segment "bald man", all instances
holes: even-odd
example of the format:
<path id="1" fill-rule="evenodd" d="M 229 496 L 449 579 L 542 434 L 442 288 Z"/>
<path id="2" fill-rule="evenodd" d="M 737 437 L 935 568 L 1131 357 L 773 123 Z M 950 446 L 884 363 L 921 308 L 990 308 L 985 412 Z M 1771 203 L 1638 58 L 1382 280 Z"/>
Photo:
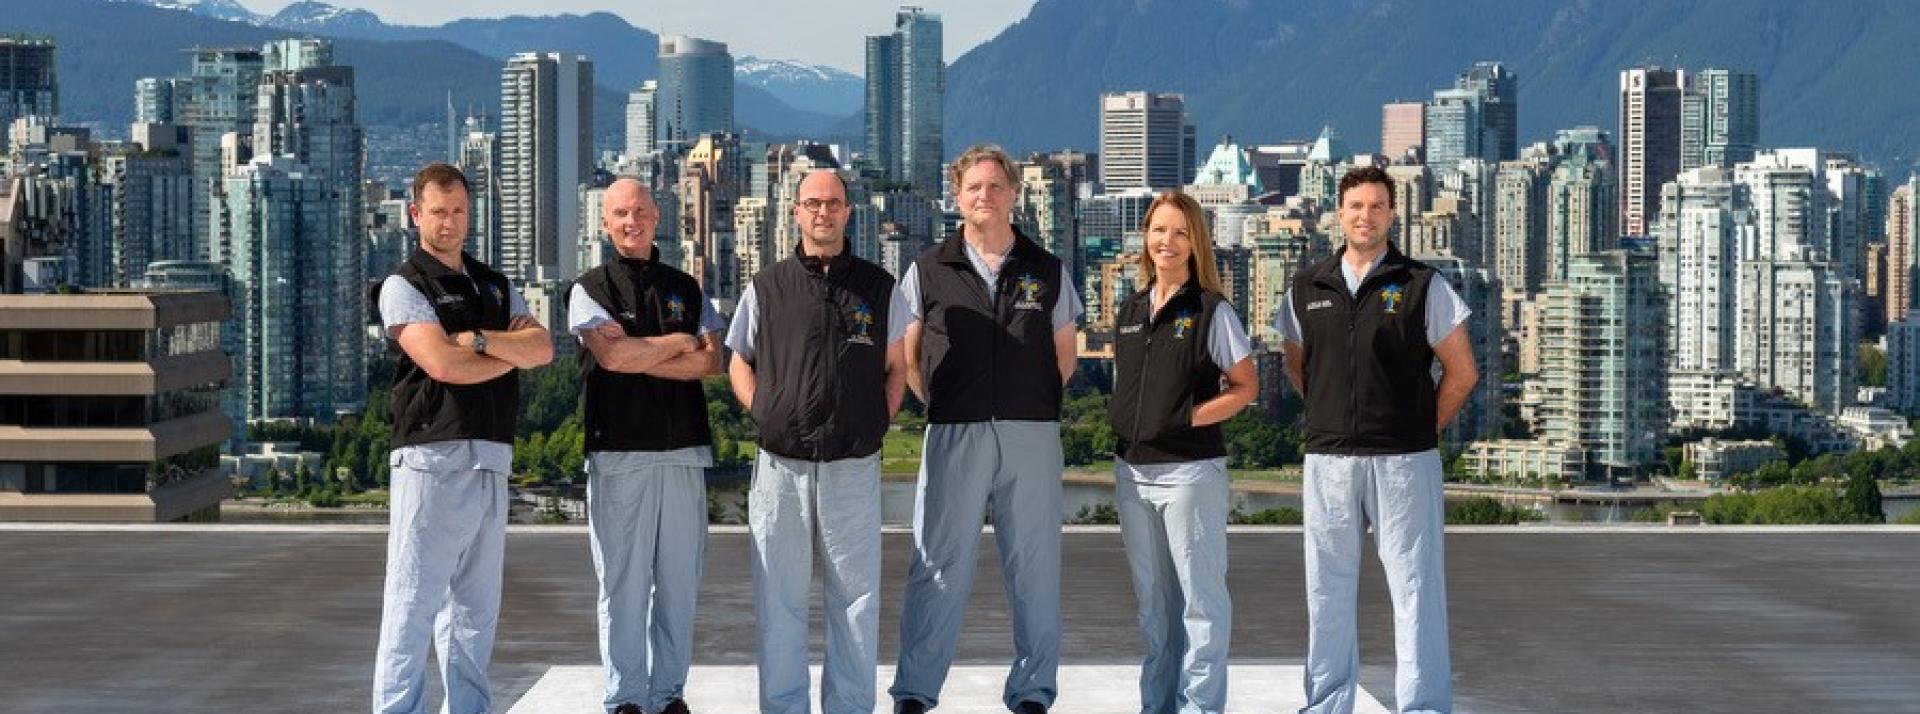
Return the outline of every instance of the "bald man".
<path id="1" fill-rule="evenodd" d="M 843 181 L 833 170 L 809 172 L 800 183 L 793 212 L 803 236 L 792 255 L 758 273 L 742 295 L 728 334 L 731 385 L 739 401 L 752 414 L 760 444 L 749 497 L 757 623 L 761 714 L 809 714 L 808 596 L 816 543 L 824 570 L 826 645 L 820 710 L 828 714 L 872 714 L 875 706 L 880 567 L 880 447 L 904 393 L 906 369 L 902 344 L 908 311 L 891 275 L 875 265 L 850 255 L 844 232 L 850 212 Z"/>
<path id="2" fill-rule="evenodd" d="M 683 691 L 690 665 L 695 604 L 704 556 L 707 508 L 704 469 L 712 464 L 707 407 L 700 378 L 719 373 L 719 352 L 712 334 L 724 326 L 697 282 L 684 272 L 659 262 L 653 239 L 659 213 L 648 188 L 634 179 L 620 179 L 606 189 L 602 221 L 617 258 L 580 276 L 569 297 L 569 327 L 585 348 L 580 354 L 591 545 L 599 586 L 598 617 L 602 658 L 606 670 L 605 709 L 616 714 L 687 714 Z"/>

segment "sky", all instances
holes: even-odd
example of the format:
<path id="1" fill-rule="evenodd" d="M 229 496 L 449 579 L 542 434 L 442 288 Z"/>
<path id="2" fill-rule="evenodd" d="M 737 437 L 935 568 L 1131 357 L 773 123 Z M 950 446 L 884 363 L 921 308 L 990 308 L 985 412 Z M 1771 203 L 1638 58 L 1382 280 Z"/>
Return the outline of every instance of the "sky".
<path id="1" fill-rule="evenodd" d="M 326 0 L 335 5 L 369 10 L 389 24 L 435 25 L 456 19 L 611 11 L 634 25 L 662 34 L 684 34 L 727 43 L 732 55 L 798 60 L 864 74 L 864 36 L 891 33 L 896 4 L 871 0 L 812 0 L 806 3 L 783 0 L 508 0 L 467 0 L 457 3 L 429 3 L 416 0 Z M 911 3 L 941 16 L 944 27 L 944 51 L 948 63 L 1025 16 L 1036 0 L 918 0 Z M 290 4 L 292 0 L 239 0 L 252 12 L 271 15 Z"/>

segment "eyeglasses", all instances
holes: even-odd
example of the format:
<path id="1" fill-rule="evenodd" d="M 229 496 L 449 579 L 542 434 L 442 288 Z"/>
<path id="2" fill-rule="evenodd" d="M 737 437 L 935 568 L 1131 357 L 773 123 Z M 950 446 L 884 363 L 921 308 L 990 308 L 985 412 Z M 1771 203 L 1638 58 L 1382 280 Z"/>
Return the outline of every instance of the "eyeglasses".
<path id="1" fill-rule="evenodd" d="M 806 199 L 798 202 L 799 207 L 810 213 L 818 213 L 822 211 L 837 211 L 848 205 L 846 201 L 839 199 Z"/>

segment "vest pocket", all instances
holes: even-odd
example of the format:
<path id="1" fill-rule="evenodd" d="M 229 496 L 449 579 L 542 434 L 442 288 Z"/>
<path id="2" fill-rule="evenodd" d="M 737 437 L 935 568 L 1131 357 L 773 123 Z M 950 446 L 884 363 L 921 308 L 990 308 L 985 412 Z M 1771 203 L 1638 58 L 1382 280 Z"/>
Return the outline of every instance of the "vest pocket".
<path id="1" fill-rule="evenodd" d="M 791 429 L 791 425 L 768 423 L 771 417 L 788 413 L 789 410 L 779 409 L 782 400 L 788 398 L 785 390 L 773 380 L 767 380 L 757 389 L 749 414 L 756 428 L 756 440 L 764 444 L 770 437 Z"/>

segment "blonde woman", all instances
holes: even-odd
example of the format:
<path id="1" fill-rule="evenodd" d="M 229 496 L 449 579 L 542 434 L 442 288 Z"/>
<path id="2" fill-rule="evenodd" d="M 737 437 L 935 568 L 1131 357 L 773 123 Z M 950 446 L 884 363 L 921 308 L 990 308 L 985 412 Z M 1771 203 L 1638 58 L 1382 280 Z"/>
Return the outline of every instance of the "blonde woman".
<path id="1" fill-rule="evenodd" d="M 1231 606 L 1225 579 L 1227 564 L 1225 531 L 1230 498 L 1224 437 L 1220 425 L 1252 401 L 1257 391 L 1256 370 L 1249 356 L 1251 347 L 1242 323 L 1222 294 L 1204 214 L 1193 198 L 1172 190 L 1157 197 L 1148 209 L 1140 268 L 1145 287 L 1118 307 L 1114 338 L 1116 366 L 1110 416 L 1117 439 L 1115 459 L 1116 498 L 1124 544 L 1139 603 L 1138 614 L 1145 652 L 1140 679 L 1143 714 L 1217 713 L 1225 709 Z"/>

